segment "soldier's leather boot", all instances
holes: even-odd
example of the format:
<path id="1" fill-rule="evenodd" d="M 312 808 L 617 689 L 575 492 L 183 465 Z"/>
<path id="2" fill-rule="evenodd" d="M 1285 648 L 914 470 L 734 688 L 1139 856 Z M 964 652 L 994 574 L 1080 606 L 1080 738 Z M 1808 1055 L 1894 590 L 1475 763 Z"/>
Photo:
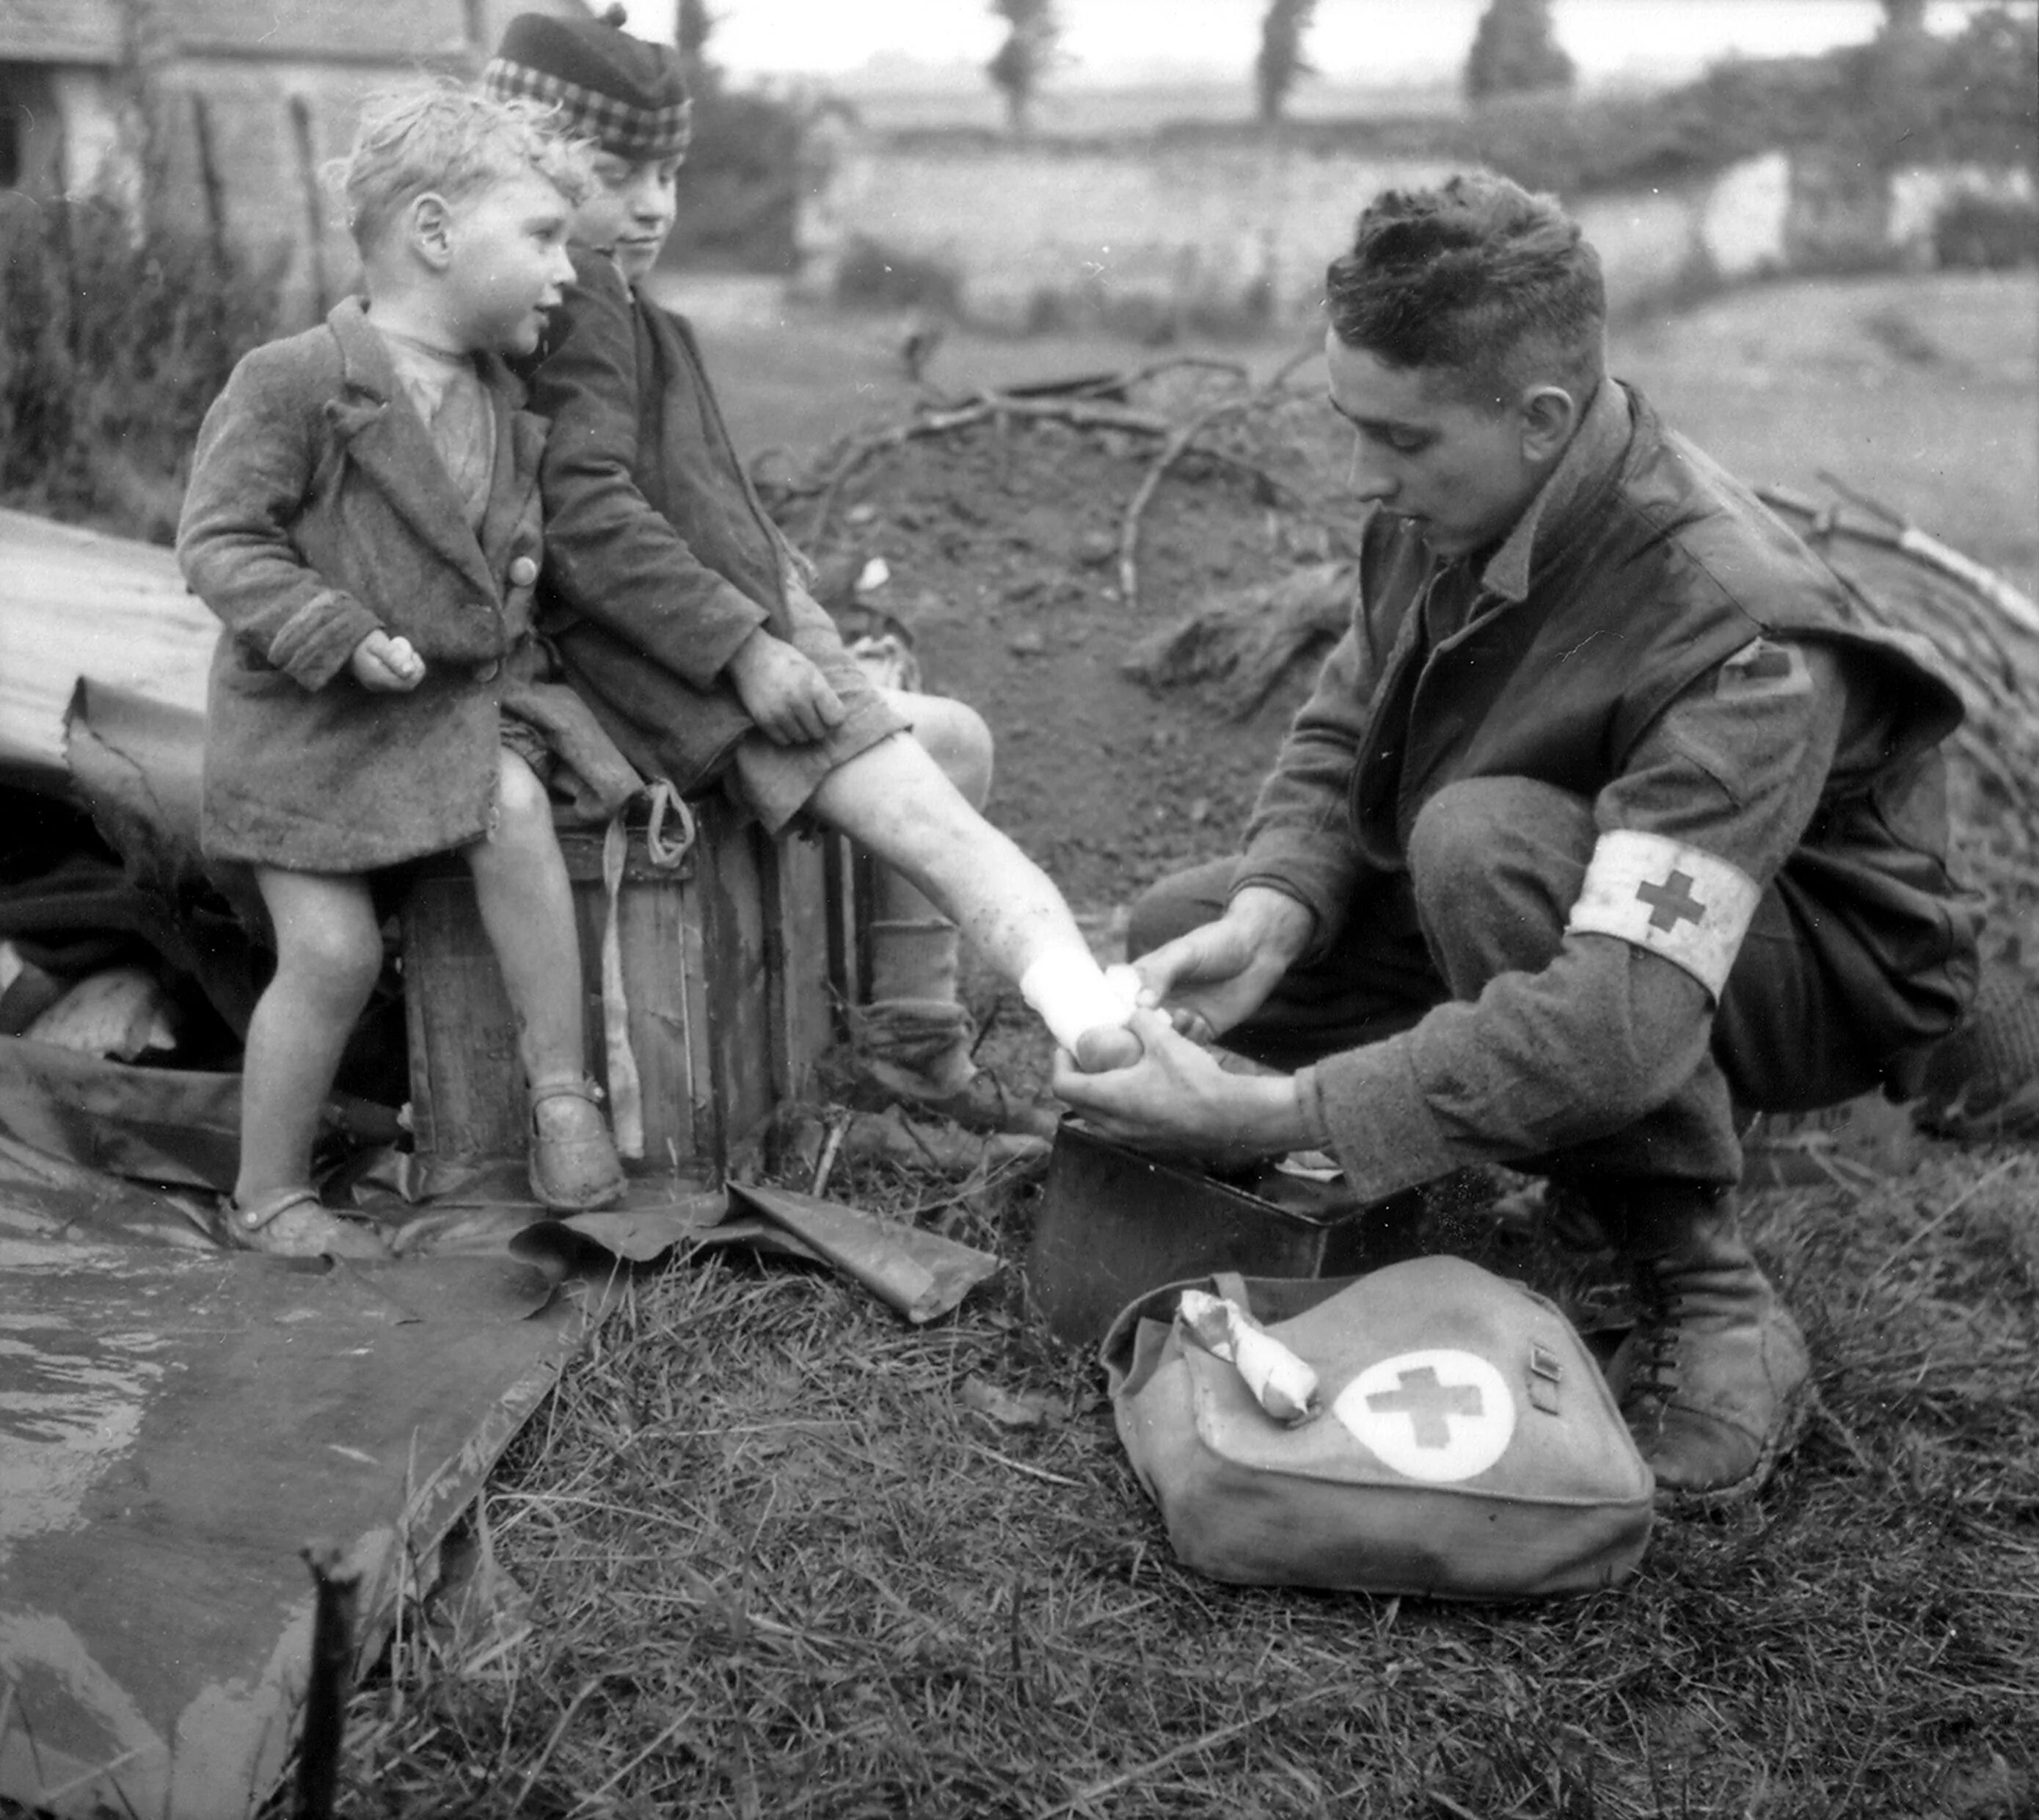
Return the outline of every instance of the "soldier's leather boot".
<path id="1" fill-rule="evenodd" d="M 1628 1183 L 1613 1193 L 1598 1184 L 1593 1195 L 1599 1220 L 1633 1275 L 1638 1319 L 1607 1369 L 1610 1383 L 1638 1446 L 1657 1476 L 1660 1501 L 1674 1506 L 1711 1507 L 1738 1503 L 1753 1495 L 1797 1438 L 1812 1400 L 1810 1362 L 1802 1334 L 1739 1234 L 1732 1194 L 1697 1185 L 1665 1181 Z"/>

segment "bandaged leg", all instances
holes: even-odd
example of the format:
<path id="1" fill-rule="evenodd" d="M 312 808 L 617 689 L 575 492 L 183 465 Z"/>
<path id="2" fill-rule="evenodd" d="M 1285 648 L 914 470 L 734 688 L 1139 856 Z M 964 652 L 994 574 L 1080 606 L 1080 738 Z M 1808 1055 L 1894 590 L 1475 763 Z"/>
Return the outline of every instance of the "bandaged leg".
<path id="1" fill-rule="evenodd" d="M 1125 1028 L 1138 990 L 1138 977 L 1130 967 L 1101 968 L 1086 948 L 1079 956 L 1058 947 L 1042 954 L 1026 967 L 1018 980 L 1022 995 L 1039 1015 L 1059 1044 L 1073 1055 L 1080 1066 L 1092 1072 L 1130 1065 L 1142 1052 L 1137 1038 Z"/>
<path id="2" fill-rule="evenodd" d="M 944 913 L 993 967 L 1015 982 L 1080 1065 L 1094 1068 L 1126 1065 L 1140 1054 L 1137 1039 L 1124 1028 L 1131 1012 L 1129 998 L 1110 987 L 1061 895 L 1045 873 L 1007 837 L 985 820 L 921 745 L 895 737 L 871 747 L 830 773 L 817 790 L 810 805 L 822 819 L 849 834 Z"/>

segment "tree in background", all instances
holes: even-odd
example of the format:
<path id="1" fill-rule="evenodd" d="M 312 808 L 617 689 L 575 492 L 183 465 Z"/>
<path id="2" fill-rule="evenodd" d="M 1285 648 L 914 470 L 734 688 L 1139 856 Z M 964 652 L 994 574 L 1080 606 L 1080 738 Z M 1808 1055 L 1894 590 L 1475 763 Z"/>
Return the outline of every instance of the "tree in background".
<path id="1" fill-rule="evenodd" d="M 1927 0 L 1884 0 L 1885 20 L 1884 32 L 1889 36 L 1921 37 L 1927 36 Z"/>
<path id="2" fill-rule="evenodd" d="M 1464 86 L 1469 100 L 1478 101 L 1502 95 L 1571 87 L 1577 73 L 1573 62 L 1555 40 L 1549 0 L 1491 0 L 1479 23 L 1464 70 Z"/>
<path id="3" fill-rule="evenodd" d="M 1316 0 L 1270 0 L 1263 21 L 1260 47 L 1255 60 L 1255 74 L 1259 119 L 1270 124 L 1279 120 L 1291 89 L 1300 78 L 1316 72 L 1302 55 L 1302 43 L 1312 22 Z"/>
<path id="4" fill-rule="evenodd" d="M 708 42 L 717 20 L 706 0 L 677 0 L 673 40 L 682 57 L 693 104 L 693 138 L 678 179 L 678 218 L 668 248 L 667 264 L 758 271 L 789 271 L 794 260 L 801 126 L 795 110 L 784 101 L 761 90 L 735 92 L 708 53 Z"/>
<path id="5" fill-rule="evenodd" d="M 716 21 L 704 0 L 678 0 L 674 21 L 674 40 L 690 89 L 699 89 L 710 70 L 706 59 L 706 46 Z"/>
<path id="6" fill-rule="evenodd" d="M 992 0 L 990 11 L 1008 23 L 1008 37 L 985 66 L 987 75 L 1004 98 L 1009 124 L 1014 133 L 1023 135 L 1029 128 L 1031 104 L 1044 74 L 1054 60 L 1055 47 L 1061 30 L 1052 0 Z"/>

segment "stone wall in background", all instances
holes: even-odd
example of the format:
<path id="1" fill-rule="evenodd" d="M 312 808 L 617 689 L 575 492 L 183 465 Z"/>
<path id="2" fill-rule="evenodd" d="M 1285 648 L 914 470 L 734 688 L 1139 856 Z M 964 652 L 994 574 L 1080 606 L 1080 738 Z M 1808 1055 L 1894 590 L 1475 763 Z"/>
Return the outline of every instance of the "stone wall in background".
<path id="1" fill-rule="evenodd" d="M 1016 330 L 1088 322 L 1154 334 L 1304 321 L 1316 312 L 1325 264 L 1347 241 L 1357 211 L 1381 187 L 1438 181 L 1452 165 L 1365 160 L 1281 139 L 1073 146 L 978 141 L 887 142 L 837 122 L 815 148 L 799 224 L 799 290 L 813 297 L 948 308 L 985 325 Z M 1793 271 L 1931 263 L 1935 224 L 1953 196 L 1971 194 L 2031 203 L 2030 173 L 1973 169 L 1902 172 L 1888 179 L 1778 152 L 1752 159 L 1684 187 L 1572 199 L 1570 205 L 1603 255 L 1612 310 L 1627 313 L 1714 283 Z"/>

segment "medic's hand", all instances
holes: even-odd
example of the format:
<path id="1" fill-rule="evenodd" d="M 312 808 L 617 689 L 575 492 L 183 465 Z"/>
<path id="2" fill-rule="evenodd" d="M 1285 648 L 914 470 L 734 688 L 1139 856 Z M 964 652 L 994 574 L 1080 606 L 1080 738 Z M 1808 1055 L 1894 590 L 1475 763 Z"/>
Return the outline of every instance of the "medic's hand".
<path id="1" fill-rule="evenodd" d="M 1164 1013 L 1146 1010 L 1135 1012 L 1129 1026 L 1141 1039 L 1145 1053 L 1132 1065 L 1097 1073 L 1081 1072 L 1065 1053 L 1057 1051 L 1051 1089 L 1104 1135 L 1152 1153 L 1215 1161 L 1239 1161 L 1309 1147 L 1318 1142 L 1304 1113 L 1293 1076 L 1228 1073 L 1209 1053 L 1175 1032 Z"/>
<path id="2" fill-rule="evenodd" d="M 1297 957 L 1308 947 L 1315 931 L 1315 914 L 1298 900 L 1269 887 L 1249 886 L 1232 899 L 1224 916 L 1158 948 L 1133 963 L 1143 983 L 1139 1004 L 1168 1011 L 1178 1030 L 1208 1041 L 1242 1022 L 1261 1006 Z"/>
<path id="3" fill-rule="evenodd" d="M 378 629 L 366 636 L 351 652 L 348 663 L 352 674 L 362 687 L 377 693 L 406 693 L 416 689 L 426 674 L 426 666 L 408 640 Z"/>
<path id="4" fill-rule="evenodd" d="M 816 742 L 844 720 L 845 709 L 822 671 L 800 651 L 761 628 L 754 630 L 727 663 L 727 673 L 746 712 L 769 739 L 781 746 Z"/>

